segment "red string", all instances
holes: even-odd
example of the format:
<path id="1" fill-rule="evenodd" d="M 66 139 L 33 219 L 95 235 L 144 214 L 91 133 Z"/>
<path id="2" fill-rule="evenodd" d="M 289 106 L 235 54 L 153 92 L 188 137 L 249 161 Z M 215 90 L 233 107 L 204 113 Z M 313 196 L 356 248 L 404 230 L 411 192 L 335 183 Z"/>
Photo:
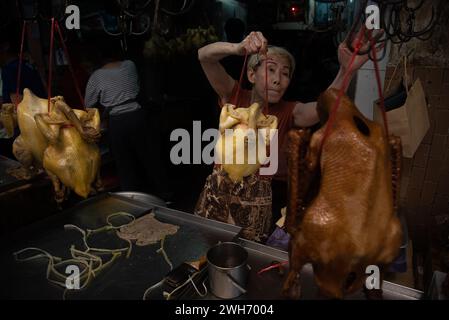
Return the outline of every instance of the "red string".
<path id="1" fill-rule="evenodd" d="M 389 136 L 389 132 L 387 118 L 384 102 L 384 98 L 381 84 L 379 68 L 377 58 L 377 54 L 375 46 L 375 41 L 372 36 L 372 30 L 370 30 L 368 34 L 371 45 L 373 56 L 373 61 L 375 69 L 375 72 L 378 90 L 378 94 L 380 99 L 380 103 L 379 106 L 381 110 L 382 115 L 385 129 L 387 138 Z"/>
<path id="2" fill-rule="evenodd" d="M 361 28 L 359 37 L 356 43 L 353 54 L 352 54 L 348 69 L 344 76 L 343 83 L 340 89 L 336 100 L 331 110 L 329 118 L 326 126 L 321 145 L 319 150 L 321 151 L 324 145 L 324 143 L 330 132 L 330 130 L 335 120 L 336 114 L 339 107 L 342 96 L 345 94 L 345 88 L 347 87 L 352 66 L 359 51 L 360 51 L 364 28 Z"/>
<path id="3" fill-rule="evenodd" d="M 63 47 L 64 52 L 66 59 L 67 57 L 69 69 L 71 73 L 72 79 L 74 83 L 75 87 L 76 90 L 81 103 L 82 108 L 85 109 L 84 100 L 80 90 L 79 85 L 76 79 L 75 75 L 68 51 L 67 47 L 64 41 L 60 27 L 58 21 L 55 21 L 55 27 L 59 35 L 60 40 Z"/>
<path id="4" fill-rule="evenodd" d="M 233 99 L 230 100 L 234 102 L 232 103 L 237 107 L 238 100 L 242 83 L 243 81 L 243 77 L 246 67 L 246 66 L 248 55 L 246 51 L 245 49 L 245 54 L 244 63 L 241 72 L 237 88 L 236 92 Z"/>
<path id="5" fill-rule="evenodd" d="M 23 54 L 25 35 L 26 25 L 27 21 L 25 20 L 24 19 L 23 24 L 21 38 L 21 43 L 19 57 L 17 75 L 17 80 L 16 85 L 17 83 L 16 90 L 16 97 L 14 102 L 16 110 L 17 110 L 18 105 L 19 101 L 18 102 L 19 93 L 21 82 L 21 70 L 23 58 Z"/>
<path id="6" fill-rule="evenodd" d="M 52 88 L 52 70 L 53 58 L 54 38 L 54 34 L 55 22 L 53 17 L 51 20 L 51 24 L 50 43 L 49 62 L 48 82 L 48 112 L 50 112 L 51 88 Z"/>
<path id="7" fill-rule="evenodd" d="M 237 89 L 234 96 L 231 100 L 235 106 L 237 106 L 238 100 L 240 94 L 241 88 L 242 82 L 243 84 L 243 78 L 246 67 L 248 55 L 245 50 L 245 55 L 244 62 L 237 87 Z M 267 64 L 268 58 L 268 54 L 269 53 L 265 54 L 266 58 L 265 65 L 265 105 L 263 113 L 266 114 L 268 113 L 268 69 Z"/>
<path id="8" fill-rule="evenodd" d="M 284 265 L 288 264 L 288 261 L 283 261 L 285 262 L 278 263 L 262 269 L 260 271 L 259 270 L 257 274 L 260 275 L 263 273 L 268 271 L 272 269 L 278 268 Z"/>

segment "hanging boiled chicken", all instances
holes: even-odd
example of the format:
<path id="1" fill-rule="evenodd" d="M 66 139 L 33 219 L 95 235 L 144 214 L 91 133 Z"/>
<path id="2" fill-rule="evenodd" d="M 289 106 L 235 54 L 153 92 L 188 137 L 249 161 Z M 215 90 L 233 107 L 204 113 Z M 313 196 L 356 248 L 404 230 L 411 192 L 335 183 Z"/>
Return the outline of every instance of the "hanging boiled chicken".
<path id="1" fill-rule="evenodd" d="M 221 110 L 219 127 L 220 135 L 215 148 L 216 156 L 218 160 L 232 181 L 239 182 L 245 177 L 256 172 L 266 160 L 266 149 L 273 137 L 274 129 L 277 129 L 278 121 L 275 116 L 263 114 L 259 103 L 255 103 L 247 108 L 236 108 L 231 104 L 225 104 Z M 232 129 L 231 134 L 226 134 L 226 129 Z M 259 155 L 259 148 L 263 149 L 262 156 Z M 238 154 L 242 155 L 241 161 L 239 161 Z M 251 132 L 255 134 L 251 140 Z M 248 132 L 249 128 L 253 131 Z"/>
<path id="2" fill-rule="evenodd" d="M 300 271 L 306 263 L 312 263 L 315 281 L 323 295 L 334 298 L 341 298 L 362 288 L 367 277 L 367 266 L 377 266 L 383 272 L 398 254 L 402 239 L 402 231 L 400 222 L 397 216 L 397 207 L 401 154 L 401 144 L 399 138 L 391 136 L 387 137 L 382 127 L 364 116 L 347 96 L 343 96 L 332 126 L 321 150 L 325 125 L 311 136 L 307 130 L 292 130 L 289 134 L 289 199 L 286 223 L 286 228 L 291 237 L 289 248 L 289 256 L 290 270 L 283 289 L 285 295 L 291 298 L 299 298 L 301 291 Z M 321 123 L 326 124 L 339 92 L 333 88 L 320 95 L 318 102 L 318 111 Z M 366 290 L 367 296 L 377 291 Z"/>
<path id="3" fill-rule="evenodd" d="M 96 190 L 91 186 L 95 182 L 97 189 L 101 187 L 101 182 L 99 178 L 100 152 L 95 142 L 99 139 L 100 119 L 98 109 L 89 108 L 85 111 L 70 108 L 64 101 L 62 96 L 53 97 L 50 102 L 50 111 L 48 112 L 48 100 L 37 97 L 29 89 L 24 89 L 23 99 L 17 108 L 17 120 L 20 131 L 20 135 L 15 139 L 13 146 L 13 152 L 16 158 L 31 175 L 44 168 L 51 179 L 54 187 L 56 202 L 61 203 L 66 197 L 69 189 L 74 190 L 79 195 L 85 198 L 92 191 Z"/>

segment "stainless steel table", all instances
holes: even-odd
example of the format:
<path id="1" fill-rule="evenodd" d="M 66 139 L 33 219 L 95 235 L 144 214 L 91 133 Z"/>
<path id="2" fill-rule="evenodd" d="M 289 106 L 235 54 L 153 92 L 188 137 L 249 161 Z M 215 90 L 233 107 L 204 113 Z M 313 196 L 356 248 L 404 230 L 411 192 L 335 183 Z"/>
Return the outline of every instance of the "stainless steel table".
<path id="1" fill-rule="evenodd" d="M 71 209 L 21 230 L 8 239 L 3 239 L 2 244 L 1 257 L 3 264 L 1 296 L 5 298 L 32 299 L 61 299 L 63 290 L 47 282 L 45 275 L 46 262 L 17 262 L 13 260 L 12 252 L 30 246 L 42 248 L 58 256 L 67 257 L 69 247 L 73 244 L 81 246 L 79 234 L 71 231 L 64 231 L 63 226 L 68 223 L 74 224 L 84 229 L 94 229 L 104 225 L 108 215 L 118 211 L 124 211 L 139 217 L 152 210 L 160 221 L 175 224 L 181 227 L 176 234 L 167 238 L 164 247 L 174 266 L 186 261 L 193 261 L 206 254 L 208 249 L 219 242 L 231 241 L 240 231 L 239 227 L 210 220 L 187 213 L 167 208 L 162 201 L 148 195 L 136 193 L 108 193 L 84 201 Z M 159 281 L 169 272 L 169 266 L 156 250 L 160 248 L 160 243 L 144 247 L 134 246 L 130 259 L 119 258 L 112 266 L 105 270 L 85 289 L 78 292 L 71 292 L 66 298 L 87 299 L 141 299 L 146 288 Z M 285 262 L 288 258 L 286 252 L 239 238 L 239 243 L 245 247 L 249 253 L 248 262 L 252 269 L 250 273 L 246 294 L 237 299 L 282 299 L 281 289 L 286 273 L 282 277 L 274 270 L 258 275 L 257 271 L 271 264 L 273 260 Z M 387 282 L 383 283 L 384 299 L 421 299 L 422 292 Z M 317 290 L 313 280 L 313 272 L 310 265 L 306 265 L 302 272 L 303 299 L 317 299 Z M 96 240 L 105 247 L 115 248 L 122 246 L 121 240 L 114 234 L 110 234 Z M 199 299 L 190 289 L 191 295 L 183 295 L 182 299 Z M 364 295 L 360 292 L 346 299 L 364 299 Z M 163 299 L 156 290 L 150 298 Z M 205 299 L 217 299 L 209 293 Z"/>

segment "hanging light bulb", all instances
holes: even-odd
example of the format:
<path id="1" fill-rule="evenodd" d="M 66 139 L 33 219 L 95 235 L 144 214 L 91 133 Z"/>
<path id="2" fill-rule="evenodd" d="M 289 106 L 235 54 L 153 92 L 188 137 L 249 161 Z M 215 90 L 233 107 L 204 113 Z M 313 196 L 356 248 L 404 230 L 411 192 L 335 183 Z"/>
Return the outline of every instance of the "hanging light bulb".
<path id="1" fill-rule="evenodd" d="M 300 9 L 298 5 L 293 4 L 293 5 L 290 6 L 290 13 L 293 15 L 297 15 L 299 13 Z"/>

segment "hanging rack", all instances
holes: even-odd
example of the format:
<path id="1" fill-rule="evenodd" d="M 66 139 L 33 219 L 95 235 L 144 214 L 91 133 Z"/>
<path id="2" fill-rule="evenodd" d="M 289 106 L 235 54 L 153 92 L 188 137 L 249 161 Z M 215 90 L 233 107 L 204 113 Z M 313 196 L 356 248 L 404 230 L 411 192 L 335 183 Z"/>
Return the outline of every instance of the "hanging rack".
<path id="1" fill-rule="evenodd" d="M 119 8 L 120 14 L 116 16 L 117 20 L 117 26 L 118 32 L 112 32 L 108 30 L 105 26 L 103 18 L 100 19 L 103 29 L 105 33 L 111 36 L 117 37 L 121 37 L 121 43 L 123 51 L 126 52 L 127 50 L 127 37 L 131 35 L 138 36 L 143 35 L 149 31 L 151 23 L 150 17 L 145 13 L 146 8 L 148 7 L 152 0 L 147 0 L 142 6 L 138 6 L 134 1 L 128 0 L 116 0 L 116 3 Z M 143 18 L 145 22 L 143 29 L 143 31 L 135 31 L 133 25 L 133 20 Z"/>

